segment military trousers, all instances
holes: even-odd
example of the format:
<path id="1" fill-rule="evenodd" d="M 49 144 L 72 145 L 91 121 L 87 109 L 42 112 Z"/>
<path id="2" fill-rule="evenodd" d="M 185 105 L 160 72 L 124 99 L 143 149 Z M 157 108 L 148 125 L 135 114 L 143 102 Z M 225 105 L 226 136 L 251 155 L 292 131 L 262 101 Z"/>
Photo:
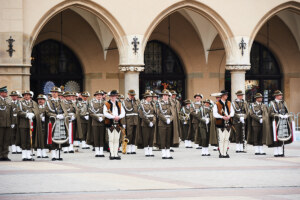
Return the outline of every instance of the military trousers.
<path id="1" fill-rule="evenodd" d="M 153 147 L 154 132 L 155 128 L 154 127 L 150 127 L 144 126 L 142 127 L 142 131 L 143 143 L 144 147 Z"/>
<path id="2" fill-rule="evenodd" d="M 129 139 L 129 143 L 127 144 L 134 145 L 135 145 L 136 134 L 137 130 L 137 125 L 126 125 L 127 137 Z"/>
<path id="3" fill-rule="evenodd" d="M 159 126 L 159 129 L 158 127 L 160 137 L 161 149 L 170 149 L 172 136 L 173 129 L 173 125 L 172 123 L 164 126 Z"/>
<path id="4" fill-rule="evenodd" d="M 8 156 L 9 148 L 8 150 L 10 143 L 10 127 L 0 127 L 0 158 L 7 158 Z"/>
<path id="5" fill-rule="evenodd" d="M 93 135 L 94 139 L 94 147 L 104 147 L 104 143 L 106 131 L 105 126 L 92 126 Z"/>

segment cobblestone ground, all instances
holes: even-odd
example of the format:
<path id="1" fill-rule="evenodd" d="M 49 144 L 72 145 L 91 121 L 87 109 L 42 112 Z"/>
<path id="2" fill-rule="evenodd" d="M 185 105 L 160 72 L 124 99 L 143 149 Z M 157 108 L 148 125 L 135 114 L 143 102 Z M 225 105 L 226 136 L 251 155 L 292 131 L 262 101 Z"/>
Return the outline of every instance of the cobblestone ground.
<path id="1" fill-rule="evenodd" d="M 235 200 L 270 199 L 274 200 L 281 199 L 300 199 L 300 141 L 286 146 L 286 158 L 273 158 L 273 149 L 265 148 L 267 156 L 254 156 L 253 146 L 248 146 L 248 154 L 235 154 L 235 145 L 231 144 L 229 152 L 231 159 L 218 159 L 218 153 L 210 148 L 211 157 L 201 157 L 201 150 L 187 149 L 181 144 L 180 148 L 176 148 L 173 154 L 174 160 L 162 160 L 159 151 L 155 151 L 155 157 L 145 157 L 143 150 L 138 150 L 136 155 L 122 155 L 122 161 L 109 161 L 107 152 L 105 158 L 95 158 L 93 151 L 80 149 L 74 154 L 62 154 L 64 160 L 52 162 L 48 159 L 37 159 L 33 162 L 21 162 L 21 155 L 9 155 L 13 162 L 0 162 L 0 198 L 9 200 L 18 199 L 42 200 L 55 199 L 181 199 L 226 199 Z"/>

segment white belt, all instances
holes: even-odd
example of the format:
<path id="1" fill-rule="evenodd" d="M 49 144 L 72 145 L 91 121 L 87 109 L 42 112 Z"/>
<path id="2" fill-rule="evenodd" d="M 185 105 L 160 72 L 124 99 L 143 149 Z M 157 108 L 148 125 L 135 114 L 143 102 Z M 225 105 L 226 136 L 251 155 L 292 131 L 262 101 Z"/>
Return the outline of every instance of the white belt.
<path id="1" fill-rule="evenodd" d="M 149 115 L 146 115 L 146 117 L 150 117 L 150 118 L 155 116 L 152 114 Z"/>
<path id="2" fill-rule="evenodd" d="M 105 115 L 102 114 L 96 114 L 97 117 L 101 117 Z"/>
<path id="3" fill-rule="evenodd" d="M 13 117 L 17 117 L 17 114 L 13 114 Z"/>
<path id="4" fill-rule="evenodd" d="M 130 114 L 126 114 L 126 116 L 137 116 L 139 114 L 135 113 L 128 113 Z"/>
<path id="5" fill-rule="evenodd" d="M 75 113 L 68 113 L 69 116 L 75 115 Z"/>
<path id="6" fill-rule="evenodd" d="M 170 118 L 172 116 L 170 115 L 163 115 L 167 118 Z"/>

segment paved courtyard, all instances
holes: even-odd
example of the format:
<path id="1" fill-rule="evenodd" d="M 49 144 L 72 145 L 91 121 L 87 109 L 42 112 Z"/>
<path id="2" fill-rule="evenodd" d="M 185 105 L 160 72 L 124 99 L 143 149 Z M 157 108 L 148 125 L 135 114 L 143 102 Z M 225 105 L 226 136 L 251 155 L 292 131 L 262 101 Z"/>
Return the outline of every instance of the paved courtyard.
<path id="1" fill-rule="evenodd" d="M 155 157 L 144 157 L 143 150 L 138 150 L 137 155 L 123 155 L 121 161 L 114 160 L 110 161 L 107 153 L 105 158 L 95 158 L 92 150 L 80 150 L 74 154 L 63 154 L 64 161 L 57 161 L 53 162 L 48 159 L 38 159 L 34 162 L 21 162 L 21 155 L 9 155 L 13 162 L 0 162 L 0 198 L 9 200 L 18 199 L 44 200 L 53 199 L 201 199 L 249 200 L 256 199 L 300 199 L 300 142 L 296 142 L 291 145 L 286 146 L 286 158 L 276 158 L 272 157 L 273 149 L 265 149 L 267 156 L 254 156 L 253 147 L 248 145 L 248 154 L 238 154 L 234 153 L 235 144 L 231 144 L 229 152 L 231 159 L 218 159 L 218 153 L 211 150 L 212 157 L 200 157 L 201 150 L 182 148 L 176 148 L 173 154 L 174 160 L 162 160 L 159 151 L 155 151 Z"/>

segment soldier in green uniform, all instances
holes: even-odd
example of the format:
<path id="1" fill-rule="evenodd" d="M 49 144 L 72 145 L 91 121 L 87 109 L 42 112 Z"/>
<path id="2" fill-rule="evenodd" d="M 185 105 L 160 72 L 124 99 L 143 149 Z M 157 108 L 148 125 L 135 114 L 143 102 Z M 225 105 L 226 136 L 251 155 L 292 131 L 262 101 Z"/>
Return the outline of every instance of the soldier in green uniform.
<path id="1" fill-rule="evenodd" d="M 244 149 L 245 142 L 246 136 L 247 119 L 248 113 L 248 106 L 247 102 L 245 102 L 243 98 L 244 94 L 241 90 L 240 90 L 236 92 L 237 98 L 232 103 L 235 113 L 233 119 L 233 123 L 234 131 L 232 131 L 232 133 L 234 132 L 235 134 L 236 149 L 236 153 L 240 153 L 245 152 Z"/>
<path id="2" fill-rule="evenodd" d="M 35 135 L 39 133 L 42 129 L 41 125 L 41 121 L 38 107 L 37 103 L 32 100 L 31 101 L 32 95 L 33 94 L 29 91 L 24 91 L 22 95 L 23 95 L 24 99 L 19 102 L 18 118 L 19 121 L 18 126 L 20 133 L 21 142 L 22 154 L 22 160 L 25 161 L 34 161 L 34 160 L 31 155 L 31 149 L 35 145 L 33 145 L 35 137 L 32 137 Z"/>
<path id="3" fill-rule="evenodd" d="M 91 123 L 92 131 L 89 133 L 94 137 L 90 137 L 93 142 L 89 142 L 89 144 L 93 144 L 93 145 L 95 149 L 95 157 L 105 157 L 103 151 L 103 150 L 105 143 L 106 128 L 105 127 L 105 119 L 103 111 L 105 101 L 103 99 L 104 92 L 101 90 L 94 92 L 94 95 L 95 99 L 91 100 L 89 106 L 89 113 L 92 120 L 92 125 Z"/>
<path id="4" fill-rule="evenodd" d="M 143 141 L 143 145 L 146 157 L 153 157 L 153 143 L 156 121 L 155 109 L 154 108 L 152 102 L 151 104 L 152 95 L 150 92 L 146 92 L 144 95 L 145 100 L 140 104 L 139 113 L 140 118 L 142 119 L 141 122 L 141 136 Z"/>
<path id="5" fill-rule="evenodd" d="M 194 96 L 194 103 L 191 104 L 191 114 L 192 126 L 190 129 L 188 137 L 188 144 L 186 148 L 192 148 L 192 146 L 191 142 L 194 141 L 196 149 L 200 149 L 203 148 L 199 145 L 202 143 L 200 135 L 200 131 L 199 127 L 200 119 L 196 117 L 199 113 L 202 103 L 201 101 L 203 97 L 203 95 L 199 93 L 196 93 Z"/>
<path id="6" fill-rule="evenodd" d="M 79 137 L 81 141 L 81 148 L 84 149 L 90 149 L 90 148 L 86 143 L 87 135 L 89 128 L 89 113 L 88 106 L 89 108 L 88 101 L 88 97 L 90 96 L 89 92 L 85 91 L 86 92 L 81 93 L 81 101 L 78 101 L 77 104 L 77 109 L 76 114 L 77 124 L 80 124 L 81 132 L 78 129 L 78 132 L 82 134 L 79 135 Z M 77 128 L 79 129 L 79 125 Z"/>
<path id="7" fill-rule="evenodd" d="M 202 144 L 201 142 L 202 150 L 202 156 L 210 156 L 210 154 L 208 150 L 210 134 L 210 124 L 212 120 L 212 114 L 211 103 L 209 99 L 205 99 L 207 100 L 203 101 L 203 105 L 201 106 L 199 114 L 200 116 L 200 133 Z"/>
<path id="8" fill-rule="evenodd" d="M 12 113 L 11 120 L 11 146 L 12 154 L 22 153 L 21 152 L 21 150 L 19 146 L 16 146 L 17 142 L 17 126 L 18 128 L 17 121 L 17 117 L 19 101 L 18 99 L 19 93 L 18 95 L 17 91 L 12 91 L 10 95 L 11 99 L 12 99 L 11 104 Z"/>
<path id="9" fill-rule="evenodd" d="M 294 130 L 291 116 L 289 115 L 289 111 L 286 103 L 283 99 L 283 94 L 280 90 L 276 90 L 273 95 L 274 96 L 274 100 L 270 102 L 269 107 L 269 115 L 270 119 L 272 122 L 272 128 L 270 132 L 267 137 L 267 143 L 268 147 L 273 147 L 274 149 L 274 157 L 284 157 L 283 140 L 285 145 L 293 142 L 294 138 L 293 134 Z"/>
<path id="10" fill-rule="evenodd" d="M 162 99 L 158 102 L 158 132 L 160 136 L 160 141 L 162 153 L 162 159 L 173 159 L 173 158 L 170 153 L 170 148 L 173 144 L 173 146 L 180 144 L 179 143 L 178 124 L 176 120 L 174 121 L 176 113 L 176 112 L 169 99 L 170 93 L 168 90 L 164 89 L 161 94 L 162 95 Z"/>
<path id="11" fill-rule="evenodd" d="M 262 103 L 262 101 L 263 97 L 261 93 L 257 93 L 254 97 L 255 98 L 255 102 L 250 105 L 250 109 L 249 111 L 250 117 L 248 129 L 248 144 L 250 144 L 254 146 L 255 150 L 255 155 L 266 155 L 263 149 L 263 144 L 266 144 L 266 136 L 269 131 L 269 124 L 268 109 L 266 105 Z"/>
<path id="12" fill-rule="evenodd" d="M 5 86 L 0 88 L 0 161 L 10 161 L 10 159 L 8 157 L 9 147 L 10 141 L 11 121 L 12 110 L 10 105 L 9 104 L 6 99 L 7 95 L 7 87 Z"/>
<path id="13" fill-rule="evenodd" d="M 128 93 L 128 98 L 125 100 L 124 101 L 122 105 L 123 105 L 126 114 L 125 121 L 126 124 L 123 124 L 123 127 L 126 128 L 127 136 L 129 140 L 129 142 L 127 145 L 127 154 L 136 154 L 136 149 L 137 137 L 139 129 L 140 124 L 138 114 L 138 109 L 140 102 L 139 100 L 135 98 L 135 96 L 136 94 L 134 90 L 129 90 Z"/>
<path id="14" fill-rule="evenodd" d="M 190 110 L 191 100 L 185 100 L 181 109 L 180 110 L 179 114 L 180 124 L 182 132 L 181 136 L 181 140 L 184 141 L 186 148 L 188 145 L 188 141 L 187 139 L 189 130 L 191 125 L 190 114 Z"/>
<path id="15" fill-rule="evenodd" d="M 37 158 L 48 158 L 47 153 L 47 127 L 45 122 L 46 108 L 46 103 L 45 105 L 46 100 L 46 96 L 42 94 L 41 94 L 37 96 L 38 103 L 38 107 L 40 115 L 41 123 L 41 131 L 37 133 L 37 136 L 35 142 L 35 146 L 37 149 Z"/>

